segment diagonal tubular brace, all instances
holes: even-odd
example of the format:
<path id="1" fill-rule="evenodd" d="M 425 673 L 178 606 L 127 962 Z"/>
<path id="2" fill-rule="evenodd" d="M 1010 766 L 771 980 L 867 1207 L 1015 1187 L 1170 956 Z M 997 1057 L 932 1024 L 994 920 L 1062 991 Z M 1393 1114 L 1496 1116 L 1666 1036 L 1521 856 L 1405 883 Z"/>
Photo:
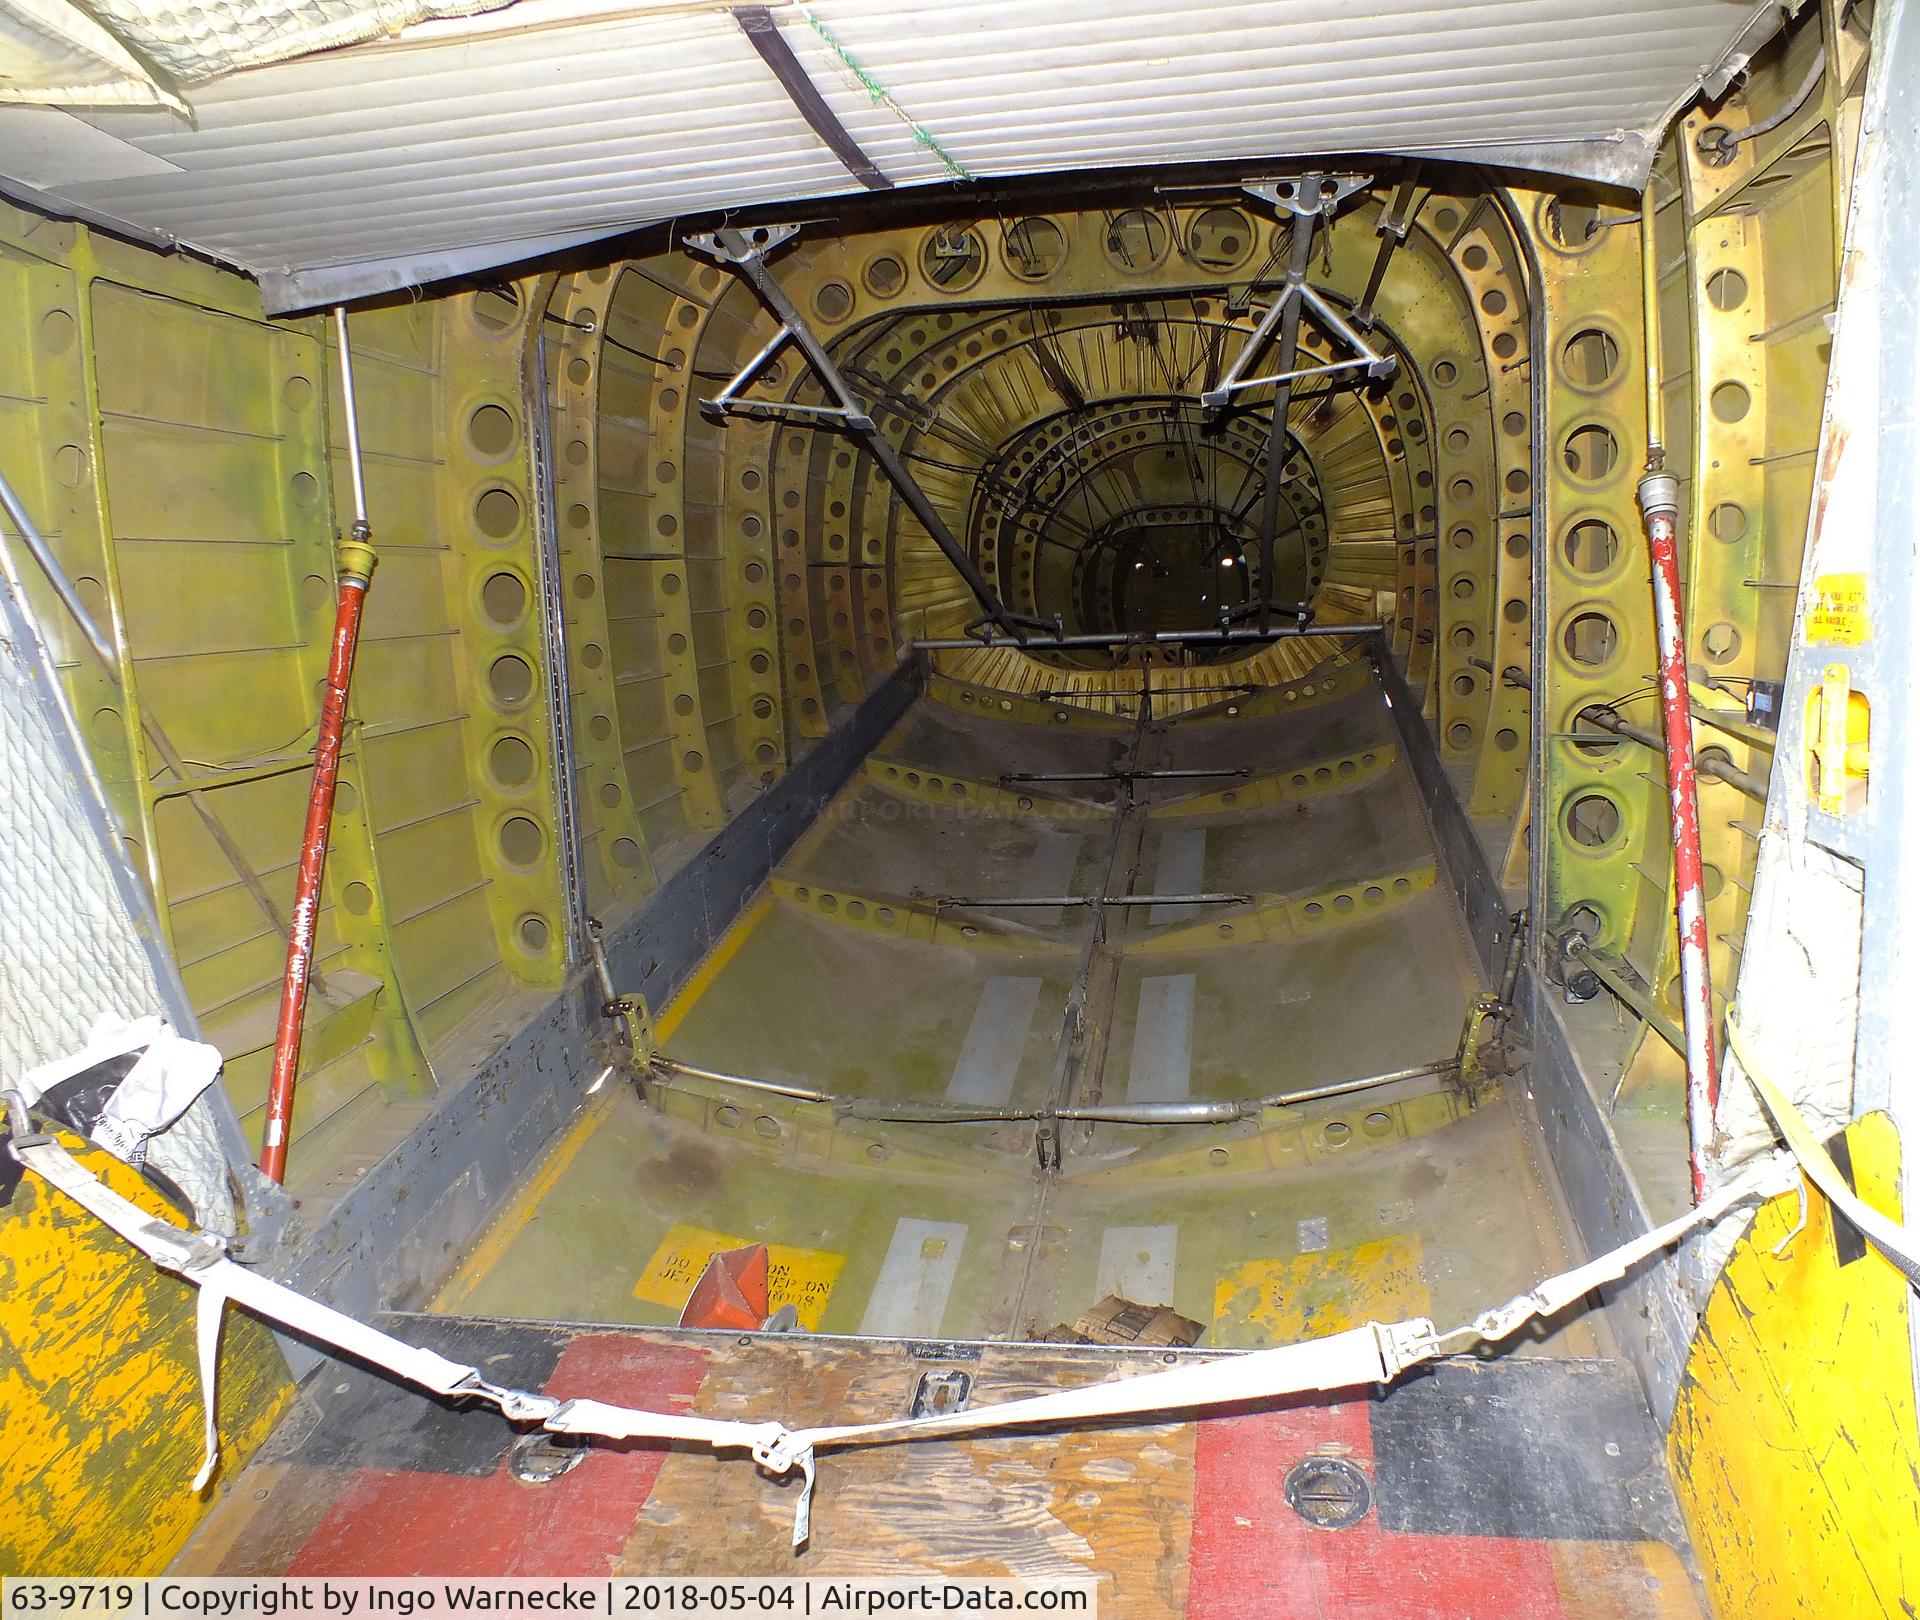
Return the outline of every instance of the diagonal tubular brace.
<path id="1" fill-rule="evenodd" d="M 1275 609 L 1306 622 L 1300 605 L 1275 602 L 1273 594 L 1275 547 L 1289 437 L 1288 419 L 1294 383 L 1302 378 L 1363 369 L 1370 379 L 1391 377 L 1397 362 L 1371 345 L 1307 279 L 1315 228 L 1324 220 L 1329 226 L 1337 206 L 1371 181 L 1367 174 L 1314 172 L 1287 179 L 1248 182 L 1242 189 L 1291 217 L 1287 268 L 1283 286 L 1217 385 L 1200 396 L 1203 409 L 1223 409 L 1238 392 L 1269 385 L 1274 388 L 1259 537 L 1260 600 L 1252 606 L 1263 634 L 1270 630 Z M 1297 366 L 1299 325 L 1302 308 L 1307 307 L 1354 352 L 1352 358 L 1302 368 Z M 1252 379 L 1244 375 L 1277 329 L 1278 372 Z"/>
<path id="2" fill-rule="evenodd" d="M 1199 397 L 1204 409 L 1224 409 L 1235 393 L 1267 385 L 1287 385 L 1305 378 L 1363 367 L 1371 378 L 1388 378 L 1396 368 L 1395 359 L 1378 351 L 1306 278 L 1315 223 L 1330 219 L 1335 209 L 1372 179 L 1364 174 L 1313 174 L 1286 180 L 1248 182 L 1243 189 L 1292 217 L 1289 262 L 1283 287 L 1218 382 Z M 1355 352 L 1353 358 L 1298 369 L 1294 367 L 1298 318 L 1302 304 L 1311 308 L 1319 319 Z M 1277 329 L 1281 330 L 1279 373 L 1249 378 L 1244 375 Z"/>
<path id="3" fill-rule="evenodd" d="M 1383 211 L 1375 230 L 1381 241 L 1365 291 L 1353 312 L 1352 321 L 1355 326 L 1372 332 L 1377 320 L 1374 305 L 1396 249 L 1405 243 L 1425 198 L 1416 199 L 1421 167 L 1416 161 L 1398 186 L 1390 203 Z"/>
<path id="4" fill-rule="evenodd" d="M 1005 605 L 964 545 L 957 539 L 901 457 L 848 386 L 827 349 L 765 265 L 765 256 L 797 235 L 799 225 L 781 224 L 688 233 L 685 244 L 740 274 L 780 322 L 780 331 L 702 408 L 721 417 L 732 414 L 771 419 L 796 419 L 839 427 L 856 436 L 979 602 L 989 623 L 1020 642 L 1026 629 L 1058 631 L 1057 624 L 1015 613 Z M 836 405 L 818 406 L 789 401 L 742 399 L 741 394 L 761 369 L 788 340 L 800 349 Z"/>

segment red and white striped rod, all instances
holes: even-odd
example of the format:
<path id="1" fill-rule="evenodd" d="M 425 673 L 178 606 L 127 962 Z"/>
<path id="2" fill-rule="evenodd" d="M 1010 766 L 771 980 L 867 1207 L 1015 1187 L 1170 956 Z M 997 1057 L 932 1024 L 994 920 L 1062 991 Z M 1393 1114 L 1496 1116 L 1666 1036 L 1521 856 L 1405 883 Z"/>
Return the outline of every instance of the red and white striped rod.
<path id="1" fill-rule="evenodd" d="M 1658 674 L 1667 767 L 1686 1058 L 1690 1178 L 1696 1205 L 1705 1194 L 1705 1172 L 1718 1092 L 1698 795 L 1677 542 L 1678 481 L 1671 473 L 1649 472 L 1639 482 L 1638 494 L 1651 556 L 1659 662 Z"/>

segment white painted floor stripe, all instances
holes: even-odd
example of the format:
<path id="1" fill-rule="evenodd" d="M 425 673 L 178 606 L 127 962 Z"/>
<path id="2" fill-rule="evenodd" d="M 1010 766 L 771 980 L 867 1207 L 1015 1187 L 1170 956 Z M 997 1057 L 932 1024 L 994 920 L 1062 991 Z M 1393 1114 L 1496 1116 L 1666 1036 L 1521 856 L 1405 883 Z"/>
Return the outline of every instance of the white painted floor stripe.
<path id="1" fill-rule="evenodd" d="M 933 1337 L 940 1333 L 968 1230 L 964 1223 L 927 1221 L 903 1216 L 898 1222 L 858 1331 L 861 1335 L 888 1337 Z"/>
<path id="2" fill-rule="evenodd" d="M 1022 896 L 1069 895 L 1075 892 L 1074 881 L 1085 839 L 1085 834 L 1049 828 L 1040 833 L 1034 850 L 1018 868 L 1010 889 L 1003 891 Z M 1063 907 L 1019 907 L 1006 909 L 1001 915 L 1029 926 L 1050 927 L 1062 922 Z"/>
<path id="3" fill-rule="evenodd" d="M 947 1089 L 948 1101 L 999 1106 L 1007 1103 L 1012 1095 L 1042 982 L 1039 977 L 991 977 L 985 983 Z"/>
<path id="4" fill-rule="evenodd" d="M 1121 1226 L 1109 1228 L 1103 1235 L 1096 1274 L 1095 1300 L 1112 1293 L 1142 1305 L 1173 1305 L 1178 1227 L 1169 1224 L 1150 1226 Z"/>
<path id="5" fill-rule="evenodd" d="M 1204 881 L 1207 829 L 1203 827 L 1175 827 L 1161 830 L 1153 893 L 1182 893 L 1203 892 L 1206 886 Z M 1188 921 L 1197 916 L 1201 908 L 1190 904 L 1156 906 L 1149 908 L 1149 926 L 1158 926 Z"/>
<path id="6" fill-rule="evenodd" d="M 1140 981 L 1127 1090 L 1128 1103 L 1185 1101 L 1190 1097 L 1191 1036 L 1195 995 L 1194 974 L 1146 977 Z"/>

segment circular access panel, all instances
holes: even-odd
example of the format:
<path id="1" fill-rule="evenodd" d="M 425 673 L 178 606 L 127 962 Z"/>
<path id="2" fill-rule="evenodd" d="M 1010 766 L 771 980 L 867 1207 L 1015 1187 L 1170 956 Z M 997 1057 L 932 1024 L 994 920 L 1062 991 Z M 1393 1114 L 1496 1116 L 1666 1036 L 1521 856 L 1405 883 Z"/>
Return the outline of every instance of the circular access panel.
<path id="1" fill-rule="evenodd" d="M 1343 1458 L 1312 1455 L 1296 1464 L 1287 1474 L 1284 1488 L 1288 1503 L 1299 1517 L 1317 1528 L 1332 1530 L 1350 1527 L 1365 1517 L 1371 1506 L 1371 1486 L 1362 1469 Z"/>

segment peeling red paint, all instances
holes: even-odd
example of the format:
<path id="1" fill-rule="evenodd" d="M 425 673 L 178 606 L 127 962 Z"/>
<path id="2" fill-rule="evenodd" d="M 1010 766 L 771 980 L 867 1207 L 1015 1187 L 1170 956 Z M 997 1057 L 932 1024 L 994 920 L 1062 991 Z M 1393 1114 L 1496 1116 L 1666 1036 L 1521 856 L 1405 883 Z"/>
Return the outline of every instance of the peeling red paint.
<path id="1" fill-rule="evenodd" d="M 1651 554 L 1660 655 L 1659 683 L 1669 787 L 1676 916 L 1686 1044 L 1689 1169 L 1696 1204 L 1705 1193 L 1705 1167 L 1718 1093 L 1697 781 L 1674 507 L 1655 504 L 1645 510 L 1645 525 Z"/>
<path id="2" fill-rule="evenodd" d="M 286 1573 L 297 1575 L 413 1576 L 436 1575 L 606 1575 L 621 1551 L 669 1453 L 664 1446 L 596 1444 L 571 1472 L 541 1485 L 527 1485 L 513 1478 L 504 1459 L 494 1473 L 480 1478 L 395 1468 L 361 1469 L 346 1483 Z M 586 1396 L 664 1410 L 685 1410 L 699 1391 L 709 1361 L 705 1349 L 655 1344 L 618 1334 L 594 1334 L 572 1339 L 545 1388 L 554 1396 Z"/>

